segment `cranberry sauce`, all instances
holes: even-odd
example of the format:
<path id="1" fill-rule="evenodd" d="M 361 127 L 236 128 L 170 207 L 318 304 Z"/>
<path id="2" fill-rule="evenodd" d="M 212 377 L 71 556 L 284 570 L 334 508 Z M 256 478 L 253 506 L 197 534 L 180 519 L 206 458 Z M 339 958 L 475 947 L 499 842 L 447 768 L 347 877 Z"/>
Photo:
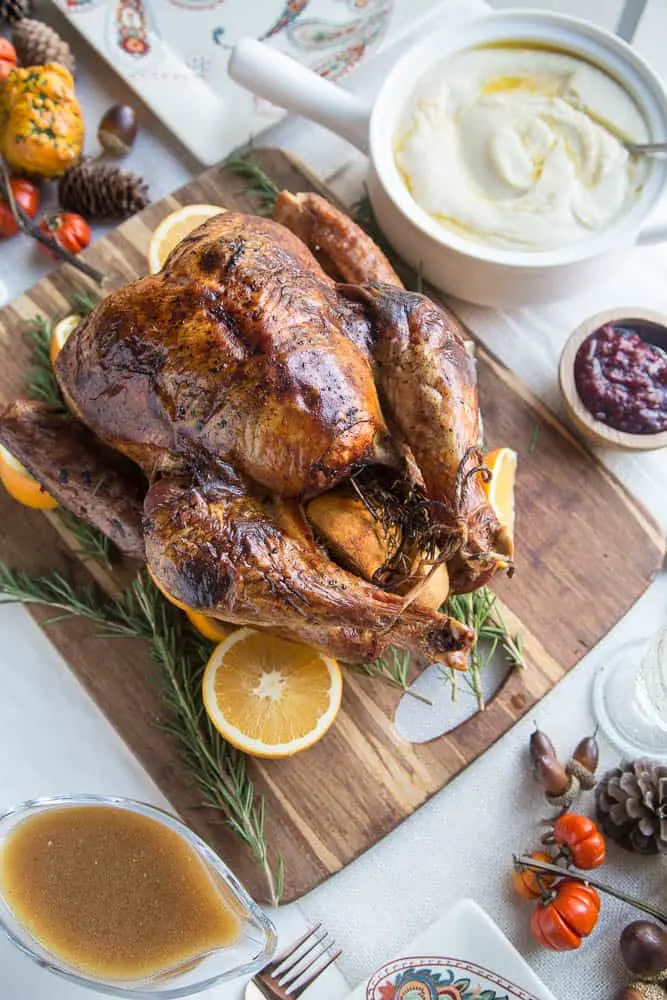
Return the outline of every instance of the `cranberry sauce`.
<path id="1" fill-rule="evenodd" d="M 574 373 L 577 390 L 584 405 L 594 418 L 616 430 L 637 434 L 651 434 L 667 430 L 667 353 L 655 344 L 659 334 L 667 343 L 667 331 L 648 323 L 630 320 L 606 324 L 590 335 L 582 344 L 575 358 Z"/>

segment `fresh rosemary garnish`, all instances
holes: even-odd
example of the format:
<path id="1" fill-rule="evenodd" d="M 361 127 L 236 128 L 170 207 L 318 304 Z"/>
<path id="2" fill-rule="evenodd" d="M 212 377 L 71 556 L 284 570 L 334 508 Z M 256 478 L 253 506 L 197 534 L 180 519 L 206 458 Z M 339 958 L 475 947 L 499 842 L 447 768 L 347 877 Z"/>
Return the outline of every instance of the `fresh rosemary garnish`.
<path id="1" fill-rule="evenodd" d="M 30 365 L 25 379 L 29 398 L 45 402 L 57 409 L 65 411 L 66 407 L 54 371 L 50 355 L 51 339 L 55 322 L 39 314 L 25 325 L 25 334 L 31 345 Z M 70 304 L 72 312 L 84 316 L 91 312 L 98 303 L 99 298 L 88 292 L 77 292 L 73 296 Z"/>
<path id="2" fill-rule="evenodd" d="M 249 182 L 243 193 L 251 194 L 259 203 L 259 214 L 271 215 L 280 191 L 267 175 L 249 156 L 241 157 L 232 156 L 223 163 L 224 167 L 234 174 L 241 177 Z"/>
<path id="3" fill-rule="evenodd" d="M 409 675 L 411 656 L 409 652 L 392 646 L 381 656 L 369 663 L 346 664 L 347 669 L 361 675 L 380 680 L 387 684 L 404 692 L 430 706 L 433 702 L 425 696 L 411 689 Z"/>
<path id="4" fill-rule="evenodd" d="M 47 403 L 57 409 L 64 410 L 65 406 L 63 398 L 54 373 L 50 358 L 50 346 L 53 323 L 39 314 L 35 319 L 26 324 L 25 334 L 30 342 L 31 348 L 30 366 L 25 379 L 29 398 Z"/>
<path id="5" fill-rule="evenodd" d="M 483 587 L 469 594 L 452 595 L 442 608 L 443 612 L 452 616 L 475 630 L 477 637 L 470 654 L 468 671 L 464 673 L 443 667 L 442 672 L 444 678 L 452 684 L 452 695 L 456 697 L 457 685 L 459 676 L 476 697 L 479 709 L 483 711 L 485 704 L 481 681 L 481 675 L 492 659 L 497 650 L 501 650 L 510 666 L 514 668 L 524 668 L 522 639 L 520 635 L 512 636 L 498 606 L 496 595 L 487 587 Z"/>
<path id="6" fill-rule="evenodd" d="M 71 302 L 72 311 L 82 316 L 88 315 L 96 306 L 100 300 L 99 296 L 88 292 L 78 292 L 73 295 Z"/>
<path id="7" fill-rule="evenodd" d="M 498 649 L 502 650 L 508 663 L 515 668 L 524 668 L 521 636 L 512 636 L 497 605 L 497 598 L 486 586 L 471 594 L 451 596 L 442 608 L 442 612 L 456 618 L 476 631 L 478 638 L 470 654 L 468 672 L 463 672 L 440 666 L 443 677 L 452 684 L 452 695 L 456 696 L 459 676 L 477 699 L 480 710 L 484 710 L 485 704 L 481 683 L 481 675 Z M 385 654 L 368 664 L 347 664 L 348 668 L 357 673 L 380 680 L 429 705 L 433 704 L 431 700 L 412 689 L 409 674 L 411 657 L 408 651 L 391 647 Z"/>
<path id="8" fill-rule="evenodd" d="M 112 569 L 112 554 L 114 550 L 113 543 L 103 532 L 81 520 L 62 507 L 58 507 L 55 512 L 57 516 L 67 530 L 72 536 L 77 546 L 72 550 L 84 562 L 95 561 L 108 569 Z"/>
<path id="9" fill-rule="evenodd" d="M 36 604 L 52 608 L 56 613 L 43 624 L 47 625 L 73 617 L 84 618 L 96 626 L 100 637 L 137 637 L 148 643 L 151 656 L 160 669 L 159 677 L 162 700 L 169 713 L 162 725 L 175 739 L 183 761 L 201 792 L 203 806 L 222 812 L 229 827 L 247 847 L 264 874 L 270 902 L 276 906 L 280 900 L 284 878 L 283 859 L 277 855 L 274 872 L 265 836 L 265 805 L 263 797 L 257 795 L 247 769 L 247 758 L 227 743 L 212 726 L 206 715 L 200 695 L 201 679 L 209 654 L 208 649 L 184 616 L 161 595 L 146 572 L 141 572 L 118 601 L 103 601 L 92 588 L 76 589 L 62 574 L 34 575 L 15 571 L 0 562 L 0 603 Z"/>

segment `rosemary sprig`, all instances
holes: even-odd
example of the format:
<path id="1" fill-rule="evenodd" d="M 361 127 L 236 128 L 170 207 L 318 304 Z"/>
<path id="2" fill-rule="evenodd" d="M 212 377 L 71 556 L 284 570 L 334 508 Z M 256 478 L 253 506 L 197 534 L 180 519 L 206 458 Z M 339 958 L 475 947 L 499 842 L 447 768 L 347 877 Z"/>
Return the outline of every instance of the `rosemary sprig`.
<path id="1" fill-rule="evenodd" d="M 232 156 L 224 162 L 224 167 L 232 173 L 243 178 L 249 182 L 244 192 L 252 195 L 259 203 L 260 214 L 271 215 L 276 201 L 280 192 L 278 188 L 268 176 L 249 156 L 239 157 Z"/>
<path id="2" fill-rule="evenodd" d="M 205 713 L 199 693 L 202 675 L 208 656 L 208 650 L 184 617 L 160 593 L 146 572 L 141 572 L 119 600 L 104 603 L 91 588 L 77 590 L 61 574 L 35 575 L 15 571 L 0 562 L 0 603 L 36 604 L 54 608 L 55 614 L 44 624 L 50 624 L 72 617 L 84 618 L 96 626 L 100 636 L 140 638 L 148 643 L 151 656 L 160 669 L 161 697 L 170 714 L 161 724 L 174 737 L 180 753 L 200 792 L 203 805 L 221 812 L 231 831 L 246 845 L 265 876 L 271 904 L 278 905 L 284 879 L 283 859 L 278 855 L 274 873 L 265 836 L 265 805 L 263 797 L 257 795 L 247 769 L 247 758 L 228 744 L 213 727 Z"/>
<path id="3" fill-rule="evenodd" d="M 99 296 L 89 292 L 78 292 L 73 295 L 71 302 L 72 311 L 82 316 L 88 315 L 96 306 L 100 300 Z"/>
<path id="4" fill-rule="evenodd" d="M 383 655 L 368 663 L 353 663 L 346 664 L 347 669 L 358 674 L 372 678 L 378 679 L 428 705 L 432 707 L 432 701 L 422 694 L 411 689 L 409 675 L 411 656 L 409 652 L 392 646 Z"/>
<path id="5" fill-rule="evenodd" d="M 75 589 L 69 581 L 59 573 L 34 575 L 11 569 L 5 563 L 0 561 L 0 604 L 20 603 L 26 605 L 40 605 L 54 609 L 56 613 L 44 623 L 48 625 L 72 617 L 83 618 L 99 626 L 104 626 L 105 631 L 116 636 L 135 636 L 137 632 L 130 622 L 117 615 L 112 615 L 113 607 L 105 608 L 92 588 Z"/>
<path id="6" fill-rule="evenodd" d="M 49 354 L 52 329 L 53 324 L 43 316 L 39 315 L 25 326 L 25 334 L 29 341 L 31 349 L 30 364 L 25 380 L 29 397 L 33 399 L 43 401 L 60 410 L 65 410 L 64 401 L 54 373 Z"/>
<path id="7" fill-rule="evenodd" d="M 40 314 L 26 324 L 25 335 L 31 343 L 30 366 L 26 375 L 27 392 L 30 398 L 45 402 L 57 409 L 65 411 L 66 407 L 54 371 L 50 356 L 50 346 L 54 323 Z M 85 316 L 95 308 L 99 300 L 94 294 L 87 292 L 78 292 L 73 295 L 70 306 L 72 312 Z"/>
<path id="8" fill-rule="evenodd" d="M 112 555 L 114 548 L 110 539 L 98 529 L 82 521 L 66 509 L 60 507 L 55 510 L 56 515 L 73 537 L 77 547 L 73 549 L 83 562 L 97 562 L 109 569 L 112 569 Z"/>
<path id="9" fill-rule="evenodd" d="M 442 668 L 443 677 L 452 684 L 453 697 L 456 696 L 458 680 L 460 676 L 477 699 L 479 709 L 483 711 L 485 704 L 481 681 L 481 675 L 492 659 L 497 650 L 501 650 L 512 668 L 524 668 L 523 645 L 521 636 L 512 636 L 497 605 L 497 597 L 488 587 L 484 587 L 470 594 L 452 595 L 443 607 L 443 612 L 452 616 L 475 630 L 477 639 L 470 653 L 468 672 L 462 674 L 447 668 Z"/>

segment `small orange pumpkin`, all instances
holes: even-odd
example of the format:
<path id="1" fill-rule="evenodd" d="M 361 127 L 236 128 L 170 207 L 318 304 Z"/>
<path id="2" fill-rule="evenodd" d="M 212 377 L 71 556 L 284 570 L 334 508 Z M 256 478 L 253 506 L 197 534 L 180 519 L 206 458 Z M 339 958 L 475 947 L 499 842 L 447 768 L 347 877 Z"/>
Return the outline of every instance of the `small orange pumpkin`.
<path id="1" fill-rule="evenodd" d="M 546 889 L 553 884 L 557 876 L 546 872 L 542 873 L 527 869 L 512 871 L 512 884 L 517 894 L 526 900 L 535 900 L 540 898 Z M 542 851 L 537 851 L 530 854 L 531 859 L 544 862 L 553 862 L 552 855 Z"/>
<path id="2" fill-rule="evenodd" d="M 556 951 L 574 950 L 579 948 L 583 938 L 588 936 L 597 924 L 600 907 L 600 898 L 596 890 L 588 885 L 572 879 L 564 879 L 546 894 L 542 902 L 538 903 L 532 915 L 531 928 L 534 938 L 546 948 Z"/>
<path id="3" fill-rule="evenodd" d="M 606 857 L 606 846 L 605 839 L 594 822 L 588 817 L 573 813 L 565 813 L 554 821 L 552 839 L 568 856 L 576 867 L 586 870 L 596 868 L 604 864 Z"/>
<path id="4" fill-rule="evenodd" d="M 12 69 L 0 90 L 0 153 L 11 167 L 18 171 L 46 177 L 58 177 L 79 160 L 83 149 L 84 131 L 83 116 L 75 93 L 73 77 L 64 67 L 54 63 L 41 66 Z"/>

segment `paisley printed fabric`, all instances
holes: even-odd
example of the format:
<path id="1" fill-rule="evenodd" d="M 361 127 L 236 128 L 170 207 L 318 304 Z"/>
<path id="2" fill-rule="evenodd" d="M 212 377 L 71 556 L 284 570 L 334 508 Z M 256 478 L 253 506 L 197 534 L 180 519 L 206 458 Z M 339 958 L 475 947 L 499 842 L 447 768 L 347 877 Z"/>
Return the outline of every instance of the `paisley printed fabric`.
<path id="1" fill-rule="evenodd" d="M 297 60 L 324 77 L 336 81 L 375 52 L 390 33 L 395 34 L 442 0 L 349 0 L 127 0 L 54 0 L 57 6 L 193 152 L 205 163 L 218 162 L 232 147 L 240 145 L 282 115 L 281 109 L 248 93 L 242 94 L 227 74 L 228 58 L 238 39 L 252 36 Z"/>
<path id="2" fill-rule="evenodd" d="M 385 965 L 372 976 L 367 986 L 366 1000 L 537 1000 L 534 996 L 489 970 L 475 964 L 448 958 L 430 958 L 426 959 L 404 958 Z"/>

